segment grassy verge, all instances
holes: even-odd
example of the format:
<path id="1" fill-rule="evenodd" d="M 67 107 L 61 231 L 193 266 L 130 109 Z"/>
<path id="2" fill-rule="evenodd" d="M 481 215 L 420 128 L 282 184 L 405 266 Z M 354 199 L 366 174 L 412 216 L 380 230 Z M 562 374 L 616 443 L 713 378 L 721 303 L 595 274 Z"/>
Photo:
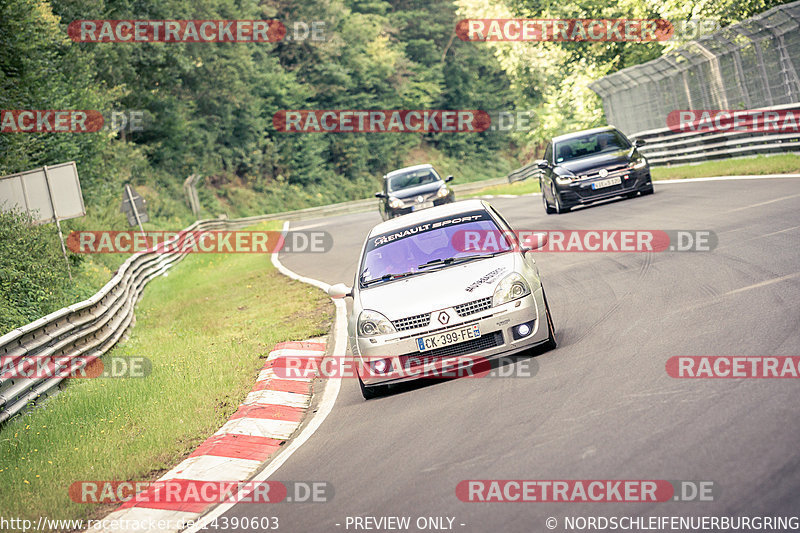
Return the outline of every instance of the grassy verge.
<path id="1" fill-rule="evenodd" d="M 471 197 L 489 195 L 499 195 L 504 194 L 519 195 L 540 192 L 539 188 L 539 184 L 537 180 L 525 180 L 507 184 L 503 184 L 482 189 L 469 193 L 463 197 Z"/>
<path id="2" fill-rule="evenodd" d="M 794 154 L 767 155 L 761 155 L 754 157 L 731 159 L 716 161 L 709 161 L 694 165 L 684 165 L 668 167 L 656 167 L 651 170 L 651 176 L 656 180 L 681 179 L 733 175 L 752 175 L 800 173 L 800 155 Z"/>
<path id="3" fill-rule="evenodd" d="M 668 167 L 655 167 L 651 169 L 651 175 L 654 180 L 665 180 L 734 175 L 794 174 L 800 172 L 800 155 L 794 154 L 782 154 L 778 155 L 766 156 L 761 155 L 756 157 L 704 162 L 696 165 L 684 165 Z M 464 197 L 470 197 L 488 195 L 510 194 L 517 195 L 539 192 L 538 181 L 526 180 L 525 181 L 499 185 L 475 191 Z"/>
<path id="4" fill-rule="evenodd" d="M 333 306 L 321 291 L 283 277 L 274 269 L 266 256 L 258 254 L 197 254 L 188 256 L 165 276 L 151 282 L 137 308 L 137 323 L 129 339 L 113 349 L 113 356 L 144 356 L 152 362 L 152 372 L 147 378 L 72 379 L 64 390 L 24 416 L 0 426 L 0 507 L 6 517 L 35 518 L 39 516 L 62 519 L 96 517 L 115 507 L 73 503 L 68 496 L 69 484 L 79 480 L 149 480 L 179 462 L 226 421 L 251 389 L 263 359 L 276 342 L 301 339 L 326 334 L 333 317 Z M 275 224 L 258 227 L 277 229 Z"/>

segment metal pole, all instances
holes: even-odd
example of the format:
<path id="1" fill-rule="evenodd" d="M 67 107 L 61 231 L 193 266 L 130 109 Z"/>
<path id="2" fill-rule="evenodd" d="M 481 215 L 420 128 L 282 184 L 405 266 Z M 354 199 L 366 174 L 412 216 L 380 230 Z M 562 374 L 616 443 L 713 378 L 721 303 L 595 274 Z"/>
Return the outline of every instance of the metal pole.
<path id="1" fill-rule="evenodd" d="M 136 206 L 133 199 L 129 184 L 126 184 L 125 189 L 134 214 L 138 225 L 139 225 L 142 234 L 145 234 Z"/>
<path id="2" fill-rule="evenodd" d="M 52 192 L 48 170 L 46 165 L 43 167 L 44 171 L 46 184 L 47 186 L 48 194 L 52 209 L 60 240 L 62 252 L 66 263 L 70 281 L 72 281 L 71 269 L 66 250 L 64 238 L 56 208 Z"/>

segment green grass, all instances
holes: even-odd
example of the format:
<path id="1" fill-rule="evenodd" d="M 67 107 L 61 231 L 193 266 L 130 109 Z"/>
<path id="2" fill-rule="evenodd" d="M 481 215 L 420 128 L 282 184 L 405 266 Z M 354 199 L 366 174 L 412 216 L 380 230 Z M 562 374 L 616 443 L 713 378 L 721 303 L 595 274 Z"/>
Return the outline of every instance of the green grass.
<path id="1" fill-rule="evenodd" d="M 503 184 L 482 189 L 465 195 L 465 197 L 471 197 L 489 195 L 499 195 L 504 194 L 519 195 L 540 192 L 538 180 L 526 180 L 522 181 L 518 181 L 510 184 Z"/>
<path id="2" fill-rule="evenodd" d="M 651 169 L 651 177 L 656 180 L 681 179 L 733 175 L 753 175 L 776 174 L 787 174 L 800 173 L 800 155 L 794 154 L 767 155 L 760 155 L 755 157 L 741 158 L 705 162 L 697 164 L 666 167 L 655 167 Z"/>
<path id="3" fill-rule="evenodd" d="M 137 322 L 128 339 L 111 350 L 114 356 L 144 356 L 152 362 L 152 373 L 146 378 L 71 379 L 65 389 L 33 410 L 0 426 L 0 507 L 6 517 L 34 518 L 40 516 L 66 519 L 96 517 L 116 507 L 73 503 L 67 493 L 70 484 L 79 480 L 149 480 L 178 463 L 206 438 L 215 432 L 234 411 L 252 387 L 263 360 L 276 342 L 302 339 L 327 334 L 334 311 L 327 296 L 319 290 L 281 276 L 264 254 L 191 254 L 164 276 L 150 282 L 136 310 Z"/>
<path id="4" fill-rule="evenodd" d="M 666 180 L 735 175 L 795 174 L 800 172 L 800 155 L 792 154 L 781 154 L 769 156 L 762 155 L 749 158 L 742 158 L 705 162 L 697 164 L 666 167 L 653 167 L 650 174 L 654 180 Z M 518 195 L 539 192 L 538 181 L 528 179 L 524 181 L 490 187 L 469 193 L 465 197 L 506 194 Z"/>

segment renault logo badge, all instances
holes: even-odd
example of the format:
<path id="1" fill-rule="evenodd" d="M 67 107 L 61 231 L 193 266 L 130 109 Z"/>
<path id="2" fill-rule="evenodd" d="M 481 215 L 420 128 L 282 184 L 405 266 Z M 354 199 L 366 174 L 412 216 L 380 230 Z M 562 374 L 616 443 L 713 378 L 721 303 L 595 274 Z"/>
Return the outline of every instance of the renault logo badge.
<path id="1" fill-rule="evenodd" d="M 438 315 L 438 320 L 441 324 L 445 325 L 449 322 L 449 318 L 450 318 L 447 312 L 443 311 Z"/>

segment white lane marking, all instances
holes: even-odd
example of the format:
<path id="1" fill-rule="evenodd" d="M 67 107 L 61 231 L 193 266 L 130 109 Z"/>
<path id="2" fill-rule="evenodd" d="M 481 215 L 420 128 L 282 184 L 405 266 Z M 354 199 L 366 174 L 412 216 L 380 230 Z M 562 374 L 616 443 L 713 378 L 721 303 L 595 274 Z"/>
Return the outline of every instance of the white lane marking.
<path id="1" fill-rule="evenodd" d="M 301 231 L 322 226 L 327 225 L 327 221 L 316 223 L 303 225 L 299 227 L 295 227 L 293 231 Z"/>
<path id="2" fill-rule="evenodd" d="M 265 481 L 277 471 L 316 431 L 320 427 L 332 410 L 338 396 L 341 386 L 341 378 L 329 378 L 316 413 L 308 424 L 285 448 L 281 448 L 277 455 L 264 470 L 251 479 L 255 482 Z M 346 351 L 347 334 L 346 319 L 346 307 L 343 300 L 333 300 L 336 308 L 333 355 L 344 355 Z M 221 503 L 207 513 L 191 527 L 183 531 L 187 533 L 195 533 L 207 526 L 215 519 L 221 516 L 233 507 L 236 503 Z M 277 254 L 272 254 L 272 262 L 280 272 L 293 279 L 313 285 L 327 292 L 329 285 L 321 281 L 301 276 L 288 269 L 280 263 Z M 251 491 L 242 489 L 238 497 L 243 497 Z M 289 221 L 283 225 L 283 232 L 288 231 Z"/>
<path id="3" fill-rule="evenodd" d="M 739 288 L 725 293 L 721 295 L 722 297 L 735 294 L 746 291 L 766 286 L 788 280 L 793 278 L 800 277 L 800 272 L 796 272 L 788 275 L 763 281 L 755 284 Z"/>
<path id="4" fill-rule="evenodd" d="M 800 197 L 800 194 L 797 194 L 789 196 L 784 196 L 779 198 L 758 203 L 726 211 L 728 213 L 749 209 L 759 207 L 770 204 L 778 202 L 787 200 L 793 198 Z"/>

